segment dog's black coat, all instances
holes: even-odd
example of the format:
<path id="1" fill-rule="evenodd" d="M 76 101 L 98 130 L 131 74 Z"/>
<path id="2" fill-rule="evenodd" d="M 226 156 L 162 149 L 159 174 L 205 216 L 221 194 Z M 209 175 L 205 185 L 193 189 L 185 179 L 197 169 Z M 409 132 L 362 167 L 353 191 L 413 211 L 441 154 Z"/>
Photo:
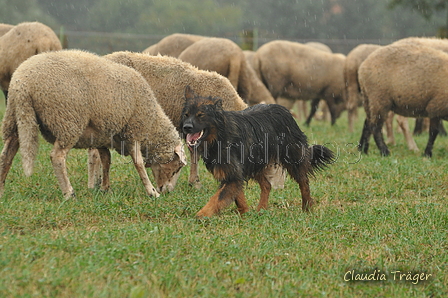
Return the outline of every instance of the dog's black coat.
<path id="1" fill-rule="evenodd" d="M 201 97 L 194 94 L 189 96 L 187 89 L 180 128 L 191 150 L 197 150 L 202 157 L 207 169 L 221 182 L 221 186 L 232 183 L 237 183 L 242 186 L 243 182 L 256 177 L 261 174 L 269 163 L 279 163 L 300 184 L 308 184 L 308 177 L 313 176 L 316 170 L 322 169 L 334 161 L 334 155 L 332 151 L 321 145 L 309 146 L 306 135 L 301 131 L 292 115 L 285 107 L 276 104 L 266 105 L 262 104 L 253 106 L 241 111 L 223 111 L 222 106 L 222 100 L 210 97 Z"/>
<path id="2" fill-rule="evenodd" d="M 231 180 L 247 180 L 252 178 L 270 162 L 276 162 L 295 173 L 298 167 L 310 162 L 312 166 L 308 174 L 312 175 L 315 169 L 321 169 L 328 163 L 332 162 L 333 154 L 328 148 L 320 145 L 309 147 L 306 136 L 300 129 L 289 111 L 284 107 L 276 104 L 266 105 L 256 105 L 241 111 L 226 111 L 222 110 L 220 101 L 207 98 L 214 104 L 193 104 L 186 102 L 181 123 L 183 134 L 196 133 L 205 128 L 216 128 L 216 137 L 210 142 L 202 140 L 198 149 L 209 171 L 213 173 L 214 167 L 220 167 L 227 175 L 221 182 L 227 182 Z M 195 116 L 198 112 L 203 114 L 202 119 Z"/>

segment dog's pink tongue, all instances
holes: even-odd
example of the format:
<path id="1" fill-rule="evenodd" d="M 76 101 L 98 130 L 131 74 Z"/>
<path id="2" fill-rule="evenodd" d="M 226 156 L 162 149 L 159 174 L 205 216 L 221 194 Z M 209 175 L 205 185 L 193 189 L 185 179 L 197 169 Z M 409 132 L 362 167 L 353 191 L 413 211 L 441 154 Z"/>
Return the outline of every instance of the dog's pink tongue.
<path id="1" fill-rule="evenodd" d="M 200 137 L 201 133 L 202 132 L 198 132 L 198 133 L 191 134 L 187 134 L 186 139 L 187 142 L 190 142 L 195 141 Z"/>

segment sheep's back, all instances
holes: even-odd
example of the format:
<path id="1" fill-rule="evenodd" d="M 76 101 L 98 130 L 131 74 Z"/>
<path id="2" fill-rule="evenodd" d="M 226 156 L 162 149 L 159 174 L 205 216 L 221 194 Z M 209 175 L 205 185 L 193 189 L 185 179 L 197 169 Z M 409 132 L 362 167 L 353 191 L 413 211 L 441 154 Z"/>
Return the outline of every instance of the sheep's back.
<path id="1" fill-rule="evenodd" d="M 445 94 L 445 84 L 444 80 L 448 75 L 448 54 L 430 47 L 413 44 L 393 44 L 379 49 L 372 53 L 361 65 L 358 72 L 360 85 L 370 105 L 387 106 L 393 107 L 394 111 L 404 116 L 413 117 L 418 115 L 423 116 L 427 116 L 425 110 L 428 102 Z"/>
<path id="2" fill-rule="evenodd" d="M 198 69 L 190 64 L 174 57 L 162 56 L 153 56 L 145 54 L 128 52 L 115 52 L 104 57 L 118 63 L 122 63 L 137 70 L 146 79 L 154 93 L 158 102 L 171 120 L 175 127 L 179 126 L 184 101 L 185 87 L 190 86 L 196 92 L 202 96 L 215 96 L 223 99 L 223 108 L 227 110 L 241 110 L 248 107 L 238 95 L 228 79 L 216 73 Z"/>
<path id="3" fill-rule="evenodd" d="M 49 133 L 49 139 L 58 138 L 61 142 L 69 144 L 81 137 L 87 126 L 91 127 L 97 142 L 110 141 L 110 136 L 121 132 L 131 122 L 135 123 L 133 135 L 140 129 L 148 131 L 147 127 L 153 119 L 146 119 L 155 108 L 155 100 L 151 90 L 144 79 L 135 70 L 112 62 L 90 53 L 74 50 L 64 51 L 43 53 L 32 57 L 20 65 L 14 74 L 11 82 L 12 94 L 17 93 L 22 94 L 31 101 L 37 116 L 42 125 L 42 134 Z M 16 103 L 16 114 L 20 110 L 20 106 Z M 10 100 L 16 100 L 13 96 Z"/>
<path id="4" fill-rule="evenodd" d="M 307 99 L 308 96 L 313 97 L 322 90 L 326 88 L 330 89 L 332 93 L 342 94 L 344 85 L 343 72 L 345 60 L 345 55 L 339 54 L 327 53 L 299 43 L 282 40 L 277 40 L 265 44 L 256 51 L 254 59 L 258 59 L 259 70 L 266 85 L 271 86 L 269 89 L 278 88 L 277 92 L 286 87 L 290 93 L 300 92 L 297 94 L 289 94 L 293 97 Z M 287 87 L 292 82 L 297 86 Z M 276 97 L 280 95 L 274 92 L 272 96 Z"/>

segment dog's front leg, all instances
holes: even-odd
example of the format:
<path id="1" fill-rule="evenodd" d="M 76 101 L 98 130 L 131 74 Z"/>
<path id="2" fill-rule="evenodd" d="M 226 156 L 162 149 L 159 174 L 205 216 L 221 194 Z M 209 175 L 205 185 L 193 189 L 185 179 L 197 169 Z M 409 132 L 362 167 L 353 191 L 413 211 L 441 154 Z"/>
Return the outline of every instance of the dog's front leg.
<path id="1" fill-rule="evenodd" d="M 240 214 L 244 213 L 248 211 L 248 207 L 246 201 L 243 190 L 243 186 L 241 182 L 229 182 L 221 185 L 217 192 L 212 196 L 207 204 L 195 215 L 199 218 L 210 217 L 219 212 L 228 206 L 233 202 L 235 202 L 238 208 Z"/>

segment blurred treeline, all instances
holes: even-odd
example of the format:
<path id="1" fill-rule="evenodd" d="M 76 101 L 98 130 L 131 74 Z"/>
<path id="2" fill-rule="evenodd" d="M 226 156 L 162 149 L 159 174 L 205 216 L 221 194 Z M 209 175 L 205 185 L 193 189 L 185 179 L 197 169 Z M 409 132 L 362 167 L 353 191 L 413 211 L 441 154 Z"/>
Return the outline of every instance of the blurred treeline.
<path id="1" fill-rule="evenodd" d="M 408 36 L 434 36 L 445 21 L 444 13 L 437 14 L 428 21 L 423 18 L 415 11 L 399 7 L 393 10 L 386 8 L 391 0 L 75 0 L 0 0 L 0 22 L 14 24 L 25 21 L 39 21 L 50 26 L 59 34 L 65 35 L 68 48 L 82 48 L 102 54 L 117 50 L 128 50 L 141 51 L 168 34 L 179 32 L 213 36 L 227 37 L 239 43 L 243 48 L 253 49 L 265 42 L 274 39 L 286 39 L 298 41 L 311 40 L 321 41 L 330 45 L 334 51 L 346 52 L 357 44 L 367 42 L 383 44 Z"/>

